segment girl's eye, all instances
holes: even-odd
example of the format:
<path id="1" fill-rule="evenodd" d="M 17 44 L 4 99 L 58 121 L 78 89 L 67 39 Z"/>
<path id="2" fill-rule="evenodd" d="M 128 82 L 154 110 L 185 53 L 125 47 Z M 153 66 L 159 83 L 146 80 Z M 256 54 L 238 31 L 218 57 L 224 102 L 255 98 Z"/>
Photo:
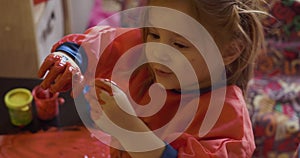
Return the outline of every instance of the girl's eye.
<path id="1" fill-rule="evenodd" d="M 150 37 L 154 39 L 159 39 L 160 37 L 160 36 L 154 33 L 148 33 L 148 36 L 152 36 Z"/>
<path id="2" fill-rule="evenodd" d="M 177 43 L 174 43 L 175 46 L 179 48 L 187 48 L 189 47 L 183 44 L 179 43 L 175 42 Z"/>

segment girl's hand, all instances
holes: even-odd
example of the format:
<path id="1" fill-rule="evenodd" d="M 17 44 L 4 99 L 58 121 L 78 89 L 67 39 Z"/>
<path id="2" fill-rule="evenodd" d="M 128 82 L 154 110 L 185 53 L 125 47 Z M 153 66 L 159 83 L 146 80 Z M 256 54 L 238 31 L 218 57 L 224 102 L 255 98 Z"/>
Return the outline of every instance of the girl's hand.
<path id="1" fill-rule="evenodd" d="M 131 157 L 137 158 L 135 157 L 150 158 L 161 157 L 162 154 L 165 148 L 164 142 L 153 133 L 144 123 L 144 122 L 137 117 L 135 112 L 125 93 L 119 88 L 112 81 L 100 79 L 96 79 L 92 87 L 88 93 L 86 93 L 86 98 L 89 102 L 91 107 L 91 118 L 95 123 L 97 127 L 98 127 L 118 140 L 124 149 L 130 153 Z M 134 134 L 137 133 L 143 133 L 145 134 Z"/>
<path id="2" fill-rule="evenodd" d="M 55 52 L 48 55 L 42 64 L 38 72 L 38 75 L 41 79 L 47 72 L 47 74 L 44 80 L 42 81 L 41 86 L 44 89 L 49 89 L 53 93 L 60 92 L 64 92 L 70 90 L 72 87 L 72 78 L 74 84 L 73 91 L 71 94 L 72 96 L 76 96 L 80 93 L 83 88 L 83 77 L 78 66 L 77 65 L 69 56 L 61 52 Z"/>
<path id="3" fill-rule="evenodd" d="M 86 99 L 90 104 L 91 109 L 90 113 L 92 119 L 99 128 L 112 135 L 114 135 L 114 132 L 111 126 L 112 123 L 118 126 L 127 130 L 136 130 L 136 122 L 140 122 L 140 119 L 137 117 L 133 108 L 125 93 L 119 88 L 118 88 L 116 84 L 109 80 L 105 79 L 96 79 L 91 85 L 91 89 L 85 95 Z"/>

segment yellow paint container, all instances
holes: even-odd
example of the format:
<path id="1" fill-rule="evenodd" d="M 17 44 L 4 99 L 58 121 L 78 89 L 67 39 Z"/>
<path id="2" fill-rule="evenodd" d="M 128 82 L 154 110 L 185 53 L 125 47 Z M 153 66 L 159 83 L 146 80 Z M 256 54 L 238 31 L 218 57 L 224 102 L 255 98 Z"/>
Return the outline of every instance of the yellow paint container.
<path id="1" fill-rule="evenodd" d="M 29 124 L 32 120 L 32 100 L 33 98 L 31 93 L 32 92 L 27 89 L 23 88 L 15 88 L 17 89 L 13 89 L 6 93 L 4 100 L 9 112 L 10 119 L 12 124 L 18 126 L 25 126 Z"/>

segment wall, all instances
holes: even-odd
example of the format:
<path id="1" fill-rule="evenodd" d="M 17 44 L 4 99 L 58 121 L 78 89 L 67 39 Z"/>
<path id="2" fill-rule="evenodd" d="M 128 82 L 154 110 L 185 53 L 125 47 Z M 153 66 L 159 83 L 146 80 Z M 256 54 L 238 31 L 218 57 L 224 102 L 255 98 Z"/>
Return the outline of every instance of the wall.
<path id="1" fill-rule="evenodd" d="M 67 0 L 68 2 L 69 10 L 70 26 L 71 28 L 70 33 L 81 33 L 85 31 L 87 27 L 88 22 L 92 6 L 93 6 L 94 2 L 94 0 Z"/>

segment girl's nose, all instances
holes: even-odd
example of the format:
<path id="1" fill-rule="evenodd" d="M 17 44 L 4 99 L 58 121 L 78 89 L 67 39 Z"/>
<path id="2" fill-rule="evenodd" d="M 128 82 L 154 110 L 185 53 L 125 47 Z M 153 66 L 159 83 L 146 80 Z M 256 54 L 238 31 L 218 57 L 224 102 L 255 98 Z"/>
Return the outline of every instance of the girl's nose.
<path id="1" fill-rule="evenodd" d="M 173 53 L 170 52 L 170 48 L 169 49 L 166 47 L 171 47 L 167 45 L 161 44 L 156 44 L 151 46 L 150 46 L 147 53 L 147 58 L 151 60 L 159 63 L 160 62 L 162 63 L 171 62 L 172 60 L 171 54 Z"/>
<path id="2" fill-rule="evenodd" d="M 170 53 L 169 53 L 166 51 L 161 50 L 157 50 L 153 52 L 153 54 L 157 60 L 163 62 L 167 62 L 171 61 Z"/>

